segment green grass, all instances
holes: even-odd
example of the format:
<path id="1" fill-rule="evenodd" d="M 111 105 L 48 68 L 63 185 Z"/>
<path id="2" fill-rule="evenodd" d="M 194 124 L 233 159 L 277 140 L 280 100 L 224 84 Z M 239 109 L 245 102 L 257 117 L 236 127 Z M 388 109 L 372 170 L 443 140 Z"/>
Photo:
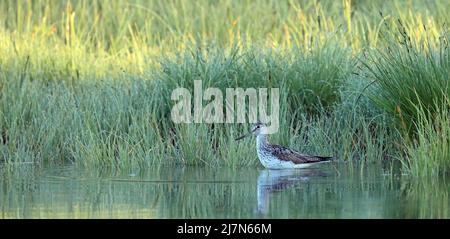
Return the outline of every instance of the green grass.
<path id="1" fill-rule="evenodd" d="M 202 1 L 198 2 L 174 1 L 163 3 L 159 1 L 15 1 L 4 0 L 0 4 L 0 162 L 13 165 L 28 162 L 40 164 L 60 164 L 73 163 L 86 167 L 109 167 L 114 168 L 145 167 L 164 164 L 252 167 L 258 166 L 253 139 L 237 142 L 232 139 L 248 129 L 249 125 L 227 124 L 203 125 L 176 125 L 170 119 L 171 91 L 179 86 L 192 90 L 194 80 L 202 80 L 204 87 L 217 87 L 223 91 L 229 87 L 280 87 L 280 132 L 272 136 L 270 140 L 307 153 L 333 155 L 344 161 L 380 162 L 404 157 L 411 166 L 425 154 L 443 155 L 437 147 L 427 147 L 428 143 L 445 136 L 439 131 L 433 135 L 430 127 L 417 116 L 417 107 L 427 112 L 426 119 L 436 125 L 444 125 L 447 115 L 435 116 L 442 106 L 434 104 L 449 96 L 448 84 L 450 65 L 448 42 L 448 1 L 307 1 Z M 448 167 L 447 160 L 437 160 L 430 168 L 441 171 Z M 417 166 L 413 171 L 428 170 L 426 166 Z"/>
<path id="2" fill-rule="evenodd" d="M 447 176 L 450 171 L 450 117 L 448 112 L 448 108 L 450 105 L 448 101 L 444 101 L 444 103 L 436 104 L 435 108 L 438 112 L 434 112 L 434 117 L 428 116 L 431 114 L 430 110 L 420 107 L 417 108 L 418 113 L 417 134 L 417 138 L 407 149 L 411 159 L 404 162 L 404 167 L 406 171 L 418 178 L 438 178 Z"/>
<path id="3" fill-rule="evenodd" d="M 406 33 L 402 33 L 401 39 L 397 39 L 385 49 L 376 50 L 369 56 L 366 64 L 369 75 L 373 78 L 375 83 L 371 90 L 369 95 L 378 107 L 382 109 L 393 117 L 397 119 L 399 125 L 406 133 L 413 134 L 417 123 L 417 107 L 422 108 L 427 112 L 428 117 L 432 117 L 443 106 L 437 102 L 446 102 L 450 92 L 450 51 L 448 44 L 450 35 L 443 33 L 438 42 L 436 48 L 431 46 L 428 42 L 416 42 Z M 400 26 L 399 31 L 403 31 L 403 26 Z"/>
<path id="4" fill-rule="evenodd" d="M 232 140 L 239 134 L 249 129 L 249 124 L 242 127 L 236 124 L 174 124 L 170 118 L 171 103 L 170 94 L 175 87 L 183 86 L 192 90 L 194 79 L 204 80 L 204 85 L 218 87 L 223 90 L 228 87 L 281 87 L 280 132 L 272 137 L 274 141 L 308 153 L 335 155 L 343 160 L 364 159 L 374 161 L 388 153 L 384 143 L 389 137 L 386 125 L 376 113 L 368 114 L 356 102 L 360 86 L 348 81 L 344 91 L 344 78 L 338 77 L 333 81 L 337 67 L 331 61 L 319 69 L 316 64 L 299 64 L 297 58 L 304 57 L 306 61 L 318 61 L 312 56 L 297 56 L 298 52 L 279 54 L 273 52 L 265 53 L 255 50 L 225 53 L 218 50 L 207 55 L 199 55 L 188 52 L 179 57 L 161 64 L 162 70 L 154 69 L 153 73 L 142 77 L 133 77 L 122 75 L 113 79 L 103 78 L 79 81 L 75 80 L 57 82 L 38 79 L 29 71 L 16 73 L 11 72 L 3 77 L 2 102 L 2 133 L 7 142 L 3 144 L 1 150 L 4 161 L 11 163 L 18 162 L 63 163 L 72 162 L 83 166 L 124 167 L 145 167 L 160 163 L 194 165 L 223 165 L 234 167 L 259 165 L 255 153 L 253 140 L 238 142 Z M 295 80 L 298 71 L 308 72 L 311 78 L 318 79 L 322 76 L 329 76 L 329 89 L 321 89 L 322 82 L 311 83 L 307 89 L 296 89 L 287 83 Z M 313 92 L 324 102 L 329 94 L 337 94 L 328 105 L 334 109 L 323 108 L 323 104 L 311 105 L 299 102 L 297 97 L 291 97 L 293 93 Z M 310 109 L 314 107 L 323 110 L 311 116 Z M 324 51 L 330 59 L 335 54 Z M 339 68 L 343 71 L 350 71 L 346 68 Z"/>

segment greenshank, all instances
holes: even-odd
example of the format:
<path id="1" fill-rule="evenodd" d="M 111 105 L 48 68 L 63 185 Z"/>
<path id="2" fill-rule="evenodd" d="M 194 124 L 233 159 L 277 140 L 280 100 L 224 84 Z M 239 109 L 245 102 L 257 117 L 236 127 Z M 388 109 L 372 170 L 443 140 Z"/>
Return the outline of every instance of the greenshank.
<path id="1" fill-rule="evenodd" d="M 236 140 L 240 140 L 249 136 L 254 135 L 256 136 L 256 142 L 257 154 L 259 159 L 263 166 L 269 169 L 285 169 L 300 168 L 304 168 L 320 163 L 331 161 L 334 157 L 314 156 L 310 155 L 302 154 L 286 147 L 278 145 L 268 143 L 267 136 L 265 129 L 266 125 L 263 123 L 255 123 L 250 132 L 235 139 Z"/>

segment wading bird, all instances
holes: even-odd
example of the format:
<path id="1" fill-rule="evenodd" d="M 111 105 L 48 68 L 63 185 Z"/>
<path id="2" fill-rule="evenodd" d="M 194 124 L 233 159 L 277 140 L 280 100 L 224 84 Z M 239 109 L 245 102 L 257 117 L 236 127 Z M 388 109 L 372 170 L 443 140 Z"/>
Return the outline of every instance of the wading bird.
<path id="1" fill-rule="evenodd" d="M 240 140 L 244 138 L 252 135 L 256 135 L 256 142 L 257 154 L 259 159 L 263 166 L 269 169 L 275 169 L 304 168 L 320 163 L 327 162 L 333 159 L 333 157 L 313 156 L 300 153 L 285 147 L 279 145 L 269 144 L 267 140 L 267 134 L 265 133 L 265 129 L 266 125 L 263 123 L 255 123 L 250 132 L 235 139 L 236 140 Z"/>

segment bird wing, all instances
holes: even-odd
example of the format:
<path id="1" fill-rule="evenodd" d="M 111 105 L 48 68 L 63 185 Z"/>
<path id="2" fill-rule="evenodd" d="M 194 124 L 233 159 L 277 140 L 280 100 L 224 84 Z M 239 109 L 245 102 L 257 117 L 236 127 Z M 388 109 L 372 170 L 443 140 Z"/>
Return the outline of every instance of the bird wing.
<path id="1" fill-rule="evenodd" d="M 333 157 L 314 156 L 303 154 L 280 145 L 269 145 L 270 149 L 269 152 L 275 157 L 283 161 L 289 161 L 295 163 L 293 164 L 298 164 L 313 163 L 331 160 L 332 158 Z"/>

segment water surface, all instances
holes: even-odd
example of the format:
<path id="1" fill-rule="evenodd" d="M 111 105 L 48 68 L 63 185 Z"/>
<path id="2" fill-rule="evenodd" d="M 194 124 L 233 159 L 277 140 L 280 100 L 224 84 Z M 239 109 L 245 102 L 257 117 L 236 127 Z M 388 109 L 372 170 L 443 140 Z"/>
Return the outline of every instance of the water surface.
<path id="1" fill-rule="evenodd" d="M 0 170 L 0 206 L 1 218 L 450 218 L 449 184 L 444 180 L 434 180 L 430 182 L 422 182 L 403 176 L 395 176 L 383 171 L 379 165 L 368 165 L 364 167 L 352 167 L 333 164 L 323 164 L 314 168 L 299 170 L 270 170 L 247 168 L 241 169 L 193 167 L 160 167 L 150 168 L 144 171 L 116 171 L 81 169 L 71 166 L 47 169 L 26 165 Z"/>

